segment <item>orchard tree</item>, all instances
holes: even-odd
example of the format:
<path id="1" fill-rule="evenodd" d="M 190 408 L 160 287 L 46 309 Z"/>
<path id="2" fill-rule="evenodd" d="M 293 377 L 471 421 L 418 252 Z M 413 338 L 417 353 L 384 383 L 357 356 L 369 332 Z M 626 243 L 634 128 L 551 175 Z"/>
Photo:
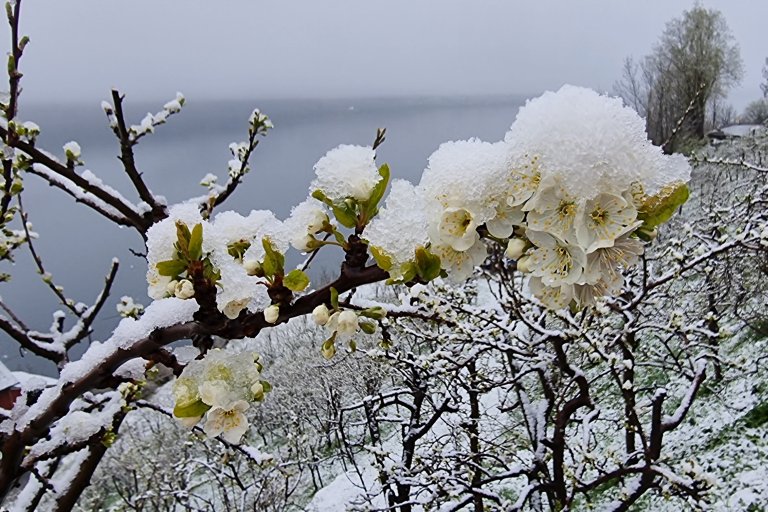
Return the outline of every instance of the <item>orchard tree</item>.
<path id="1" fill-rule="evenodd" d="M 696 468 L 680 468 L 664 457 L 665 441 L 685 420 L 709 370 L 718 368 L 716 318 L 665 314 L 671 286 L 721 254 L 742 248 L 759 251 L 767 235 L 764 195 L 757 195 L 729 224 L 690 247 L 663 235 L 663 227 L 687 199 L 691 165 L 681 155 L 666 155 L 647 140 L 642 118 L 619 101 L 573 85 L 543 95 L 524 106 L 502 140 L 491 143 L 475 139 L 444 143 L 433 153 L 418 185 L 391 179 L 388 166 L 375 160 L 385 132 L 378 132 L 371 147 L 339 145 L 318 160 L 307 198 L 283 221 L 268 211 L 217 211 L 247 175 L 251 153 L 273 125 L 258 109 L 249 116 L 247 141 L 232 144 L 227 182 L 207 175 L 208 195 L 171 206 L 146 186 L 135 160 L 135 147 L 184 107 L 182 94 L 134 125 L 126 119 L 118 90 L 102 105 L 133 190 L 118 192 L 92 171 L 80 171 L 85 153 L 74 140 L 55 152 L 38 148 L 40 126 L 18 118 L 20 64 L 28 39 L 19 36 L 20 0 L 7 6 L 12 38 L 9 65 L 9 93 L 2 103 L 3 178 L 2 217 L 4 259 L 25 245 L 46 277 L 42 256 L 36 252 L 22 199 L 26 179 L 42 179 L 113 223 L 135 229 L 146 242 L 148 294 L 154 301 L 143 309 L 127 298 L 119 305 L 124 318 L 106 340 L 91 342 L 79 359 L 71 349 L 88 341 L 93 320 L 106 302 L 119 264 L 114 260 L 103 289 L 89 307 L 66 296 L 49 276 L 45 279 L 62 304 L 48 333 L 34 330 L 3 304 L 0 328 L 27 351 L 57 363 L 58 384 L 45 388 L 27 386 L 11 410 L 0 413 L 0 500 L 20 510 L 73 508 L 135 408 L 154 407 L 187 427 L 257 460 L 249 444 L 268 426 L 251 423 L 272 391 L 264 359 L 249 349 L 229 350 L 213 346 L 251 337 L 309 314 L 322 335 L 315 358 L 337 361 L 364 341 L 380 343 L 380 359 L 402 377 L 397 389 L 384 394 L 376 373 L 370 372 L 364 399 L 345 405 L 329 386 L 326 405 L 306 414 L 328 438 L 357 428 L 343 418 L 365 418 L 364 430 L 341 444 L 367 448 L 377 456 L 379 493 L 386 497 L 382 509 L 407 511 L 432 498 L 451 507 L 563 510 L 605 496 L 608 510 L 625 511 L 652 490 L 671 492 L 699 505 L 705 497 L 706 480 Z M 150 372 L 161 365 L 174 372 L 173 405 L 168 411 L 141 398 Z M 331 283 L 318 287 L 307 275 L 315 254 L 332 244 L 345 254 Z M 477 310 L 471 279 L 479 269 L 495 273 L 498 308 Z M 367 298 L 354 291 L 378 282 L 407 296 L 401 304 Z M 378 423 L 392 420 L 400 429 L 402 451 L 395 459 L 379 446 L 386 432 Z M 657 236 L 674 251 L 673 262 L 646 258 L 646 251 Z M 498 491 L 494 483 L 520 479 L 525 482 L 513 498 Z M 186 479 L 200 459 L 183 457 L 172 466 Z M 304 265 L 288 269 L 285 256 L 291 249 L 306 254 Z M 445 419 L 453 436 L 434 435 L 433 427 Z M 483 399 L 492 393 L 504 400 L 490 408 Z M 170 344 L 186 340 L 192 348 L 172 351 Z M 311 478 L 322 479 L 312 452 Z M 618 453 L 608 437 L 618 434 L 622 448 Z M 241 489 L 250 488 L 232 472 Z M 670 374 L 658 382 L 659 368 Z M 401 352 L 402 339 L 413 345 Z"/>
<path id="2" fill-rule="evenodd" d="M 625 62 L 621 78 L 615 86 L 616 92 L 646 118 L 646 126 L 649 137 L 655 144 L 665 146 L 668 152 L 685 147 L 690 141 L 703 139 L 708 109 L 713 110 L 725 97 L 729 89 L 740 81 L 743 72 L 739 49 L 721 12 L 698 5 L 669 22 L 652 52 L 637 63 L 629 57 Z M 713 127 L 717 127 L 718 119 L 713 113 L 712 118 Z"/>
<path id="3" fill-rule="evenodd" d="M 762 70 L 763 82 L 761 85 L 761 89 L 764 97 L 768 98 L 768 58 L 766 58 L 765 64 Z"/>

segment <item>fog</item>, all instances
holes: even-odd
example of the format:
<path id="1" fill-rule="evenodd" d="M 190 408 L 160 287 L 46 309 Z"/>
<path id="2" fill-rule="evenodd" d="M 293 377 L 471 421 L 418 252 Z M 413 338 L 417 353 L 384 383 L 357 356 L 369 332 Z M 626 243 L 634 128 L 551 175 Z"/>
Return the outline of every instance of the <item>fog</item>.
<path id="1" fill-rule="evenodd" d="M 32 40 L 22 64 L 26 102 L 96 100 L 106 97 L 111 87 L 118 87 L 134 99 L 165 99 L 180 90 L 192 99 L 230 99 L 519 94 L 536 93 L 570 83 L 608 91 L 620 73 L 624 57 L 647 55 L 668 21 L 693 5 L 691 0 L 647 0 L 631 2 L 610 0 L 550 1 L 485 1 L 447 0 L 439 2 L 400 0 L 378 3 L 345 0 L 268 2 L 249 0 L 231 0 L 226 2 L 135 0 L 130 3 L 104 0 L 28 0 L 23 3 L 22 29 Z M 768 2 L 736 2 L 725 0 L 708 0 L 702 5 L 722 11 L 740 47 L 745 67 L 744 81 L 730 96 L 738 110 L 760 95 L 761 68 L 768 53 L 764 43 L 764 20 L 768 19 Z M 0 38 L 7 40 L 9 27 L 1 27 Z"/>

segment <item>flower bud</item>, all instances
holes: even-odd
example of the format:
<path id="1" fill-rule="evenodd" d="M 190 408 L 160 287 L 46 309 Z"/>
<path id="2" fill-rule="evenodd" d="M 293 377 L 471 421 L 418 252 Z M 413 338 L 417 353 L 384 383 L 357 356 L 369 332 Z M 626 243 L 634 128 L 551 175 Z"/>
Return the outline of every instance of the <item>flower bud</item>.
<path id="1" fill-rule="evenodd" d="M 529 273 L 531 270 L 529 264 L 530 260 L 530 256 L 525 256 L 517 260 L 517 270 L 524 273 Z"/>
<path id="2" fill-rule="evenodd" d="M 81 149 L 78 143 L 74 141 L 70 141 L 63 146 L 64 151 L 67 159 L 70 160 L 75 161 L 79 159 L 81 155 Z"/>
<path id="3" fill-rule="evenodd" d="M 323 230 L 325 224 L 329 222 L 329 217 L 324 211 L 320 209 L 315 209 L 312 213 L 310 221 L 307 227 L 308 234 L 315 234 Z"/>
<path id="4" fill-rule="evenodd" d="M 167 293 L 171 296 L 175 296 L 176 291 L 176 287 L 179 282 L 176 280 L 172 280 L 167 284 L 166 289 Z"/>
<path id="5" fill-rule="evenodd" d="M 317 241 L 313 235 L 309 234 L 304 234 L 306 235 L 299 236 L 295 238 L 291 241 L 291 245 L 297 250 L 303 252 L 309 252 L 317 248 Z"/>
<path id="6" fill-rule="evenodd" d="M 244 261 L 243 265 L 248 275 L 253 276 L 259 276 L 259 273 L 263 275 L 261 271 L 262 271 L 261 265 L 258 260 L 252 259 Z"/>
<path id="7" fill-rule="evenodd" d="M 526 247 L 526 242 L 519 238 L 513 238 L 509 240 L 507 247 L 505 251 L 505 257 L 514 260 L 519 260 L 523 253 Z"/>
<path id="8" fill-rule="evenodd" d="M 272 324 L 276 322 L 279 316 L 279 305 L 271 305 L 264 310 L 264 317 L 266 322 Z"/>
<path id="9" fill-rule="evenodd" d="M 254 400 L 258 401 L 262 401 L 264 398 L 264 386 L 259 382 L 255 382 L 251 387 L 251 393 L 253 394 Z"/>
<path id="10" fill-rule="evenodd" d="M 324 326 L 328 321 L 330 317 L 330 313 L 328 309 L 325 304 L 321 304 L 315 308 L 312 313 L 312 317 L 314 321 L 317 325 Z"/>
<path id="11" fill-rule="evenodd" d="M 341 312 L 338 318 L 337 331 L 340 335 L 345 334 L 354 334 L 358 327 L 358 316 L 354 311 L 350 310 L 346 310 Z"/>
<path id="12" fill-rule="evenodd" d="M 188 299 L 194 296 L 194 288 L 192 282 L 186 279 L 177 282 L 174 293 L 177 298 L 184 299 Z"/>

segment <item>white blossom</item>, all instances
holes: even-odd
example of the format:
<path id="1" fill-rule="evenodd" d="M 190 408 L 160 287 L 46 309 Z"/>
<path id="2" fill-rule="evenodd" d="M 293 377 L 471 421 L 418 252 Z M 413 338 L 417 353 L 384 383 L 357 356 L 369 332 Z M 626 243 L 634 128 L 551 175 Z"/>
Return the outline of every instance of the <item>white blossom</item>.
<path id="1" fill-rule="evenodd" d="M 323 205 L 313 198 L 309 198 L 304 201 L 293 208 L 290 216 L 285 222 L 286 229 L 290 234 L 290 243 L 296 249 L 303 252 L 308 252 L 317 247 L 312 247 L 311 244 L 315 239 L 315 235 L 324 229 L 327 224 L 330 224 L 330 219 Z"/>
<path id="2" fill-rule="evenodd" d="M 358 316 L 353 310 L 345 310 L 340 312 L 336 312 L 331 315 L 326 325 L 329 332 L 336 332 L 339 337 L 347 337 L 353 335 L 358 329 Z"/>
<path id="3" fill-rule="evenodd" d="M 226 407 L 217 406 L 211 408 L 208 412 L 206 418 L 206 422 L 203 428 L 208 437 L 215 437 L 220 435 L 225 440 L 234 444 L 238 444 L 248 428 L 248 422 L 246 416 L 242 413 L 249 408 L 249 403 L 243 400 L 239 400 Z"/>
<path id="4" fill-rule="evenodd" d="M 596 249 L 613 245 L 615 239 L 620 235 L 635 221 L 637 214 L 635 207 L 620 196 L 611 194 L 602 193 L 593 199 L 587 200 L 580 210 L 576 224 L 576 235 L 579 245 L 589 254 Z"/>
<path id="5" fill-rule="evenodd" d="M 487 249 L 484 243 L 478 242 L 465 251 L 457 251 L 451 247 L 446 245 L 434 245 L 430 247 L 430 251 L 441 258 L 441 267 L 447 271 L 449 279 L 454 282 L 461 282 L 469 278 L 472 274 L 476 266 L 481 264 L 485 259 L 487 255 Z"/>
<path id="6" fill-rule="evenodd" d="M 229 384 L 223 380 L 217 379 L 215 380 L 207 380 L 200 384 L 198 393 L 200 398 L 206 405 L 224 407 L 231 403 L 233 395 Z"/>
<path id="7" fill-rule="evenodd" d="M 551 286 L 571 285 L 577 283 L 581 277 L 586 265 L 586 256 L 580 247 L 570 244 L 550 234 L 528 230 L 526 234 L 528 238 L 536 247 L 530 254 L 529 265 L 534 276 L 540 277 L 544 285 Z"/>
<path id="8" fill-rule="evenodd" d="M 439 240 L 433 240 L 437 243 L 448 245 L 457 251 L 464 251 L 468 249 L 479 240 L 479 236 L 476 230 L 478 226 L 477 221 L 477 216 L 467 209 L 463 208 L 450 207 L 444 210 L 441 216 L 438 226 L 438 232 Z"/>
<path id="9" fill-rule="evenodd" d="M 574 286 L 569 284 L 556 285 L 552 286 L 547 286 L 540 277 L 531 277 L 528 283 L 531 293 L 543 303 L 547 308 L 554 309 L 561 309 L 566 307 L 574 299 Z"/>
<path id="10" fill-rule="evenodd" d="M 527 203 L 525 208 L 530 210 L 527 216 L 527 227 L 535 231 L 548 233 L 573 244 L 577 243 L 575 225 L 579 209 L 578 200 L 562 187 L 557 185 L 550 185 L 538 192 L 535 198 Z"/>

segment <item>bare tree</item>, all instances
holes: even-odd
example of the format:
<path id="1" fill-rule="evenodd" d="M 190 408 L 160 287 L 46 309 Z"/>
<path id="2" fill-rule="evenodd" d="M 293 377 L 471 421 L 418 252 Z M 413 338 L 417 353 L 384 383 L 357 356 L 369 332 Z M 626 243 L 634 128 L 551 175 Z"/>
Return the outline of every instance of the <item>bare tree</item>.
<path id="1" fill-rule="evenodd" d="M 739 50 L 721 12 L 696 6 L 669 22 L 652 52 L 635 65 L 631 59 L 626 60 L 621 79 L 615 85 L 615 92 L 624 98 L 629 105 L 644 107 L 639 111 L 645 115 L 648 135 L 656 145 L 666 144 L 669 151 L 683 147 L 688 139 L 702 139 L 707 123 L 707 109 L 717 106 L 729 89 L 741 79 L 743 72 Z M 681 129 L 674 131 L 679 119 L 683 119 Z M 711 117 L 713 124 L 719 120 L 714 112 Z"/>

